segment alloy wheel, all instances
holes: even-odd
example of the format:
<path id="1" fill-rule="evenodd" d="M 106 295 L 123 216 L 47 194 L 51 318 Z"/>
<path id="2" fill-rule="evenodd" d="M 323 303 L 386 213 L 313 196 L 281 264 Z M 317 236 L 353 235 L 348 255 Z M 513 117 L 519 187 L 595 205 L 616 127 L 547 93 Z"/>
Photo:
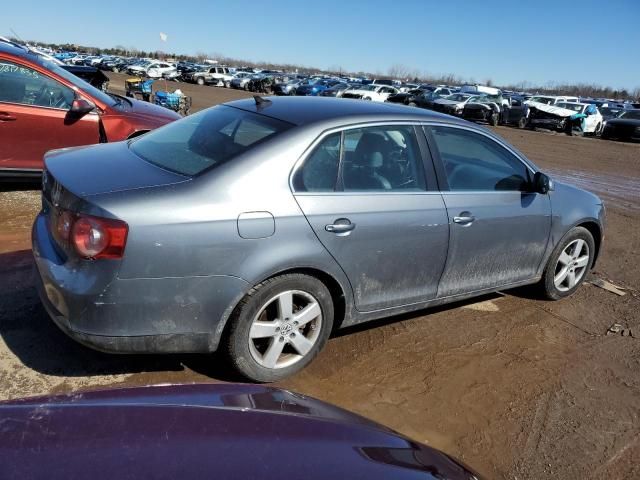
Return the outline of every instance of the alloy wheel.
<path id="1" fill-rule="evenodd" d="M 554 285 L 560 291 L 565 292 L 570 290 L 576 286 L 582 279 L 586 273 L 590 258 L 589 246 L 585 240 L 577 239 L 568 244 L 563 250 L 558 259 L 555 270 L 554 279 Z"/>
<path id="2" fill-rule="evenodd" d="M 319 302 L 309 293 L 298 290 L 288 290 L 277 295 L 269 300 L 265 304 L 253 319 L 249 333 L 249 350 L 254 360 L 263 367 L 274 369 L 284 368 L 295 364 L 311 351 L 319 337 L 323 318 Z"/>

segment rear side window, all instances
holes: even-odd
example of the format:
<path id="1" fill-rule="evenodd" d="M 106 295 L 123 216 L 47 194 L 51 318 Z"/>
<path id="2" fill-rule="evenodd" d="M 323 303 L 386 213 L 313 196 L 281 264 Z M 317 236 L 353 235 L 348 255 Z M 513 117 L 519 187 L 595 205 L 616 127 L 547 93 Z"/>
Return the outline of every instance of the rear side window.
<path id="1" fill-rule="evenodd" d="M 329 135 L 320 142 L 306 159 L 302 167 L 296 173 L 293 180 L 295 190 L 299 192 L 321 192 L 334 191 L 337 179 L 340 156 L 341 133 L 337 132 Z"/>
<path id="2" fill-rule="evenodd" d="M 130 147 L 133 152 L 145 160 L 162 168 L 186 175 L 193 176 L 220 165 L 244 153 L 255 146 L 291 128 L 292 124 L 231 107 L 220 105 L 187 117 L 131 141 Z"/>
<path id="3" fill-rule="evenodd" d="M 293 179 L 293 187 L 298 192 L 330 192 L 336 190 L 348 192 L 417 192 L 427 190 L 421 153 L 413 126 L 393 125 L 391 126 L 357 128 L 331 134 L 324 138 L 314 149 L 297 171 Z"/>
<path id="4" fill-rule="evenodd" d="M 446 173 L 449 187 L 453 191 L 470 191 L 474 190 L 489 191 L 529 191 L 531 179 L 529 170 L 521 161 L 506 149 L 495 141 L 481 134 L 462 129 L 449 127 L 430 127 Z"/>

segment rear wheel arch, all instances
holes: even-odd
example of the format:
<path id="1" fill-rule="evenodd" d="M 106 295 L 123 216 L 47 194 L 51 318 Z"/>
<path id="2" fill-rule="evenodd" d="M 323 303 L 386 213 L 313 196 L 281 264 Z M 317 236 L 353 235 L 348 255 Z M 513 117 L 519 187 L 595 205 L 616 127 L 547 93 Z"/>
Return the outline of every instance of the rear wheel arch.
<path id="1" fill-rule="evenodd" d="M 345 290 L 338 280 L 334 276 L 314 267 L 299 267 L 286 269 L 273 273 L 254 282 L 244 295 L 236 301 L 232 308 L 229 308 L 218 329 L 220 343 L 229 332 L 230 324 L 229 320 L 233 318 L 243 299 L 257 286 L 262 284 L 267 281 L 280 276 L 292 274 L 301 274 L 311 276 L 322 282 L 330 292 L 334 307 L 333 330 L 339 329 L 344 320 L 346 313 L 346 295 Z"/>

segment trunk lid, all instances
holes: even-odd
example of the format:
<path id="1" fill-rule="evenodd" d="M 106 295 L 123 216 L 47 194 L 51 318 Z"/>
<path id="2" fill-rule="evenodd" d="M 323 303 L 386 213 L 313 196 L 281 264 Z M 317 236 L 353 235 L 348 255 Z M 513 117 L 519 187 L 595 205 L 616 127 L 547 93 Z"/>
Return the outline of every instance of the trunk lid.
<path id="1" fill-rule="evenodd" d="M 71 192 L 78 197 L 84 198 L 94 195 L 175 184 L 190 181 L 190 177 L 180 175 L 160 168 L 142 159 L 133 153 L 128 147 L 128 142 L 115 143 L 51 151 L 45 155 L 45 164 L 46 168 L 43 180 L 46 195 L 46 187 L 48 182 L 50 195 L 56 194 L 57 189 Z"/>

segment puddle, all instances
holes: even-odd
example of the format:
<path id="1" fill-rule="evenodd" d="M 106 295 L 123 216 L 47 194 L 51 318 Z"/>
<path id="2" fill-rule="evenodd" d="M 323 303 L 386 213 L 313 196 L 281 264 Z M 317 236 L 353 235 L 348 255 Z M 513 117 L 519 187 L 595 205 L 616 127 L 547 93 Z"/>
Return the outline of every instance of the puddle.
<path id="1" fill-rule="evenodd" d="M 552 169 L 545 169 L 552 177 L 564 183 L 570 184 L 579 187 L 597 194 L 607 202 L 629 210 L 640 211 L 640 179 L 616 175 L 598 174 L 594 174 L 578 171 L 567 171 Z"/>

